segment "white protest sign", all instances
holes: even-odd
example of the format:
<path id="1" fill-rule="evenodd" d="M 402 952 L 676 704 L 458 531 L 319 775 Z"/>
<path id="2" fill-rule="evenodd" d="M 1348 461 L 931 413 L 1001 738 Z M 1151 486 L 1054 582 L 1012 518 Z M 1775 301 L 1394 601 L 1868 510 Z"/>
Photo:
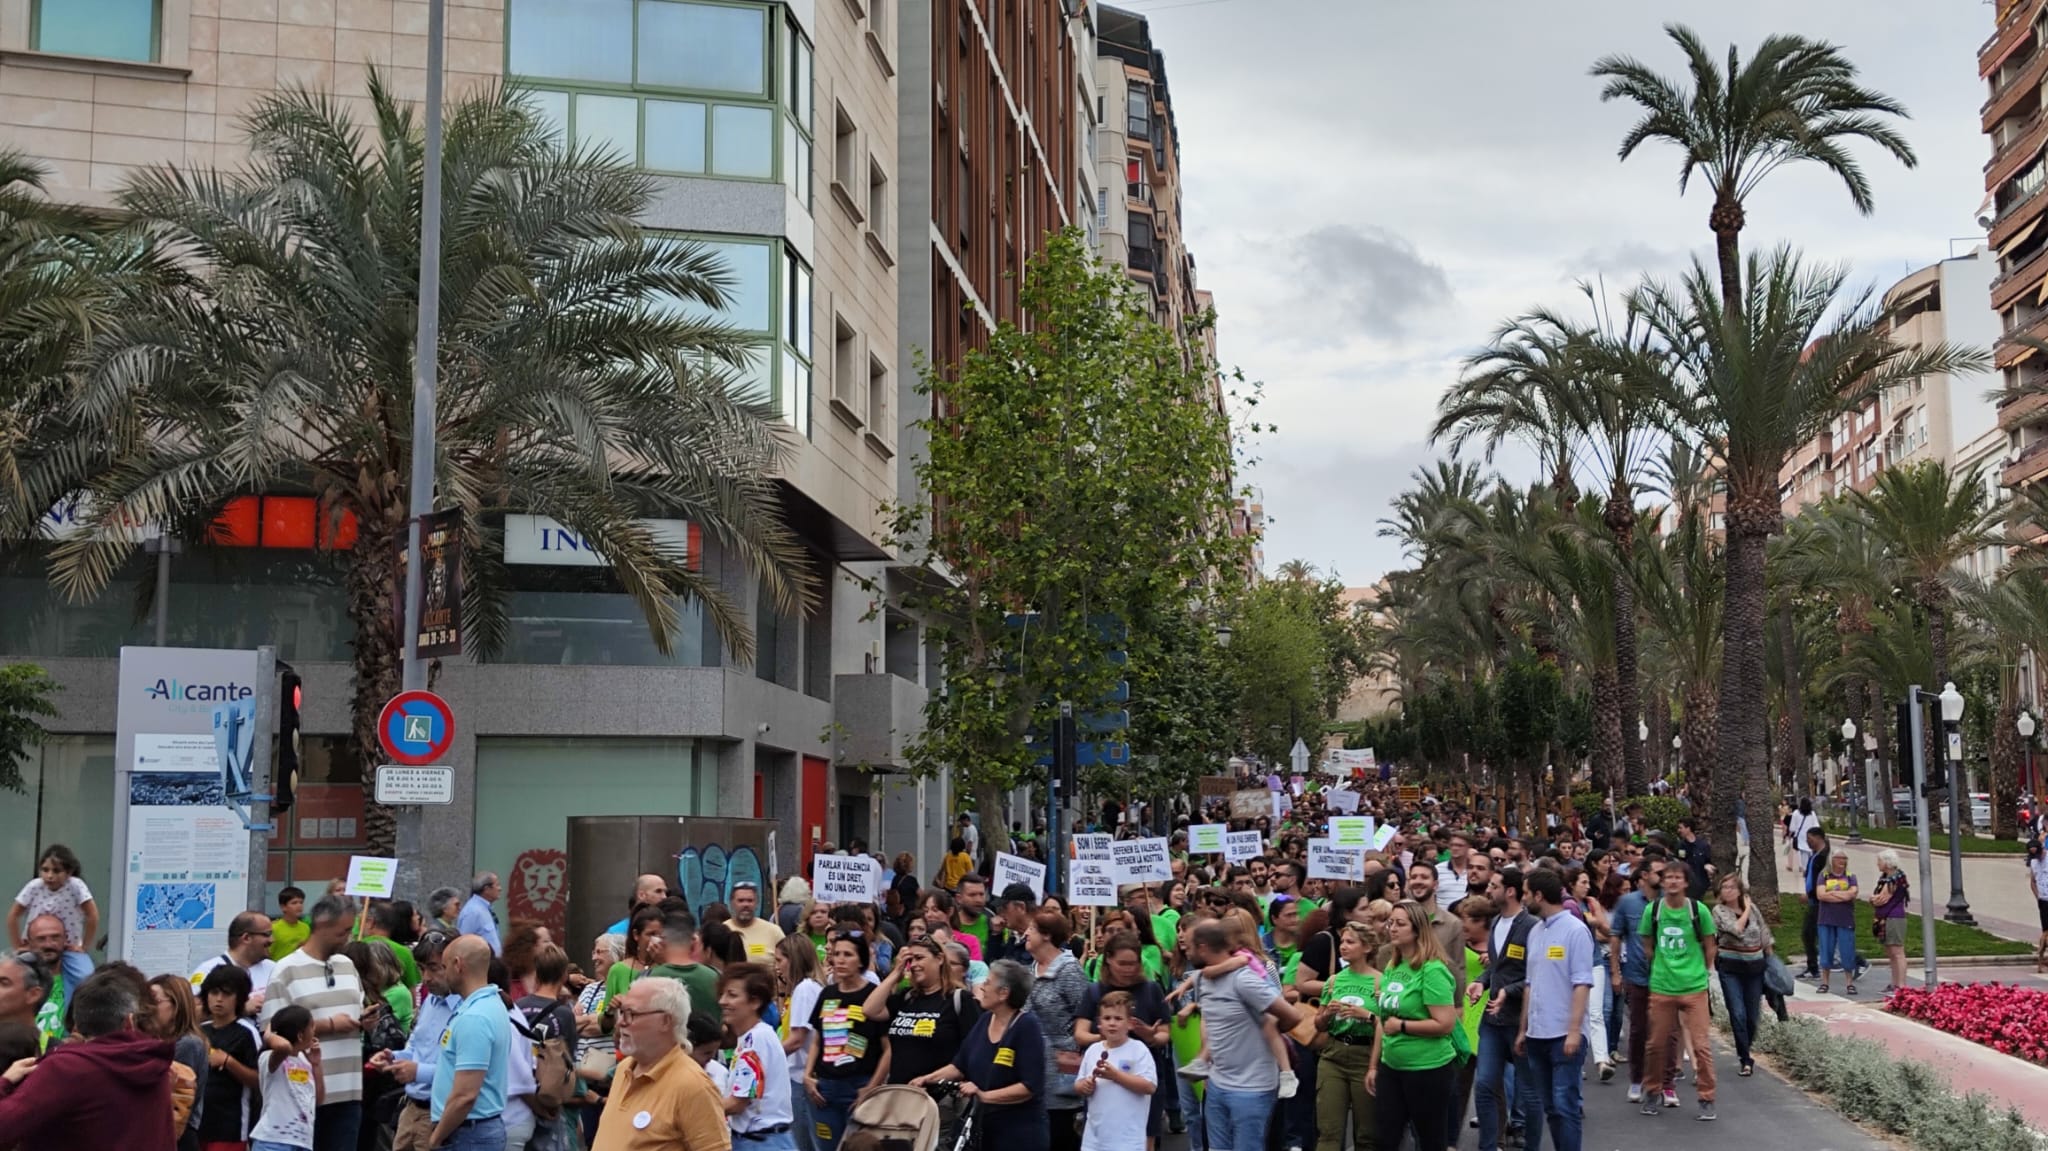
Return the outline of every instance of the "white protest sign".
<path id="1" fill-rule="evenodd" d="M 998 852 L 989 890 L 999 895 L 1014 884 L 1023 884 L 1029 887 L 1037 901 L 1043 902 L 1046 865 L 1017 856 Z"/>
<path id="2" fill-rule="evenodd" d="M 1369 845 L 1373 834 L 1373 819 L 1368 816 L 1331 816 L 1328 822 L 1329 832 L 1328 837 L 1334 846 L 1349 849 L 1363 849 Z"/>
<path id="3" fill-rule="evenodd" d="M 1164 837 L 1114 841 L 1111 845 L 1112 874 L 1118 883 L 1170 882 L 1172 878 L 1168 842 Z"/>
<path id="4" fill-rule="evenodd" d="M 1362 880 L 1364 876 L 1364 851 L 1338 847 L 1327 838 L 1312 838 L 1307 841 L 1308 877 L 1347 880 Z"/>
<path id="5" fill-rule="evenodd" d="M 1075 906 L 1114 907 L 1119 905 L 1117 884 L 1108 861 L 1090 858 L 1075 860 L 1068 868 L 1069 900 Z"/>
<path id="6" fill-rule="evenodd" d="M 1223 852 L 1227 862 L 1236 863 L 1251 859 L 1259 855 L 1263 847 L 1263 838 L 1261 833 L 1255 831 L 1230 832 L 1226 834 Z"/>
<path id="7" fill-rule="evenodd" d="M 1373 837 L 1372 846 L 1375 850 L 1383 850 L 1396 834 L 1396 830 L 1392 824 L 1382 824 L 1376 831 Z"/>
<path id="8" fill-rule="evenodd" d="M 1275 792 L 1272 797 L 1273 808 L 1272 819 L 1276 824 L 1293 811 L 1292 798 L 1283 792 Z"/>
<path id="9" fill-rule="evenodd" d="M 1091 858 L 1108 859 L 1113 836 L 1105 833 L 1076 833 L 1069 838 L 1074 858 Z"/>
<path id="10" fill-rule="evenodd" d="M 869 856 L 821 855 L 814 857 L 812 883 L 814 899 L 819 903 L 873 903 L 878 896 L 880 876 L 878 864 Z"/>
<path id="11" fill-rule="evenodd" d="M 1324 796 L 1330 810 L 1348 815 L 1355 814 L 1358 810 L 1361 797 L 1358 793 L 1346 790 L 1326 790 Z"/>
<path id="12" fill-rule="evenodd" d="M 351 856 L 344 891 L 345 895 L 375 898 L 392 898 L 398 867 L 397 859 L 392 858 L 361 856 Z"/>
<path id="13" fill-rule="evenodd" d="M 1202 824 L 1189 827 L 1188 849 L 1191 854 L 1216 854 L 1224 851 L 1224 841 L 1229 827 L 1224 824 Z"/>

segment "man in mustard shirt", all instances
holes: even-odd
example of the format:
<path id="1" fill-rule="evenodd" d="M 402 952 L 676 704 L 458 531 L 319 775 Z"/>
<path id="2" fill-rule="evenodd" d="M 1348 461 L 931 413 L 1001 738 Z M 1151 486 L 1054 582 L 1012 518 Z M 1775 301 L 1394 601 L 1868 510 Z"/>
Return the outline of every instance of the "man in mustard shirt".
<path id="1" fill-rule="evenodd" d="M 686 1040 L 691 1003 L 687 989 L 676 979 L 647 975 L 634 982 L 615 1006 L 619 1063 L 591 1151 L 731 1151 L 731 1135 L 720 1096 L 705 1070 L 692 1059 Z"/>

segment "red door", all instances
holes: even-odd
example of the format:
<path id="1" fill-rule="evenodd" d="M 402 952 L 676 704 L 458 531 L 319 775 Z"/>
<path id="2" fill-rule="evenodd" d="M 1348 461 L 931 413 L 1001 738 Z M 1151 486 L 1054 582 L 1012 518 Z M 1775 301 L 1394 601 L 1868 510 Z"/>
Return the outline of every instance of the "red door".
<path id="1" fill-rule="evenodd" d="M 821 757 L 803 756 L 801 769 L 800 820 L 799 836 L 801 872 L 808 876 L 813 854 L 823 841 L 827 815 L 829 761 Z"/>

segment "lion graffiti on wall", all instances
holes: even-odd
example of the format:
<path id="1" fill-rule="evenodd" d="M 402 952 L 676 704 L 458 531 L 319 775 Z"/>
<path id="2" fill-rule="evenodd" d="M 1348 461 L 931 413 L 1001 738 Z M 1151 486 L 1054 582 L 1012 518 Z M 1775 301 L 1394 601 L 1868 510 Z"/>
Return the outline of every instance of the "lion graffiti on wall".
<path id="1" fill-rule="evenodd" d="M 508 879 L 508 921 L 512 923 L 530 922 L 547 928 L 558 945 L 567 938 L 566 915 L 568 900 L 568 861 L 565 851 L 552 849 L 530 849 L 518 855 Z"/>

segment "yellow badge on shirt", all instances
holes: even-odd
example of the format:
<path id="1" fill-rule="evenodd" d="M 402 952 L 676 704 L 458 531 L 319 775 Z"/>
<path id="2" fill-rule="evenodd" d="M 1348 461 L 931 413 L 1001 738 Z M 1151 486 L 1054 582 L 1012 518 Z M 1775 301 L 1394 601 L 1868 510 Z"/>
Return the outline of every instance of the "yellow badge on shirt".
<path id="1" fill-rule="evenodd" d="M 1520 944 L 1509 943 L 1506 948 L 1506 958 L 1513 960 L 1519 960 L 1525 958 L 1526 952 L 1524 946 Z"/>
<path id="2" fill-rule="evenodd" d="M 992 1062 L 997 1066 L 1010 1067 L 1014 1066 L 1015 1056 L 1014 1048 L 1002 1047 L 996 1051 Z"/>
<path id="3" fill-rule="evenodd" d="M 912 1036 L 922 1038 L 934 1038 L 936 1033 L 936 1020 L 927 1018 L 915 1020 L 912 1030 Z"/>
<path id="4" fill-rule="evenodd" d="M 439 1045 L 444 1049 L 450 1046 L 452 1034 L 452 1027 L 445 1028 L 441 1036 Z"/>
<path id="5" fill-rule="evenodd" d="M 863 1008 L 859 1005 L 851 1005 L 846 1008 L 847 1017 L 850 1022 L 857 1023 L 866 1021 Z"/>
<path id="6" fill-rule="evenodd" d="M 1565 957 L 1565 948 L 1560 945 L 1553 945 L 1546 948 L 1546 959 L 1553 961 L 1562 961 Z"/>
<path id="7" fill-rule="evenodd" d="M 304 1068 L 294 1067 L 287 1070 L 287 1077 L 290 1082 L 303 1085 L 310 1082 L 310 1072 Z"/>

